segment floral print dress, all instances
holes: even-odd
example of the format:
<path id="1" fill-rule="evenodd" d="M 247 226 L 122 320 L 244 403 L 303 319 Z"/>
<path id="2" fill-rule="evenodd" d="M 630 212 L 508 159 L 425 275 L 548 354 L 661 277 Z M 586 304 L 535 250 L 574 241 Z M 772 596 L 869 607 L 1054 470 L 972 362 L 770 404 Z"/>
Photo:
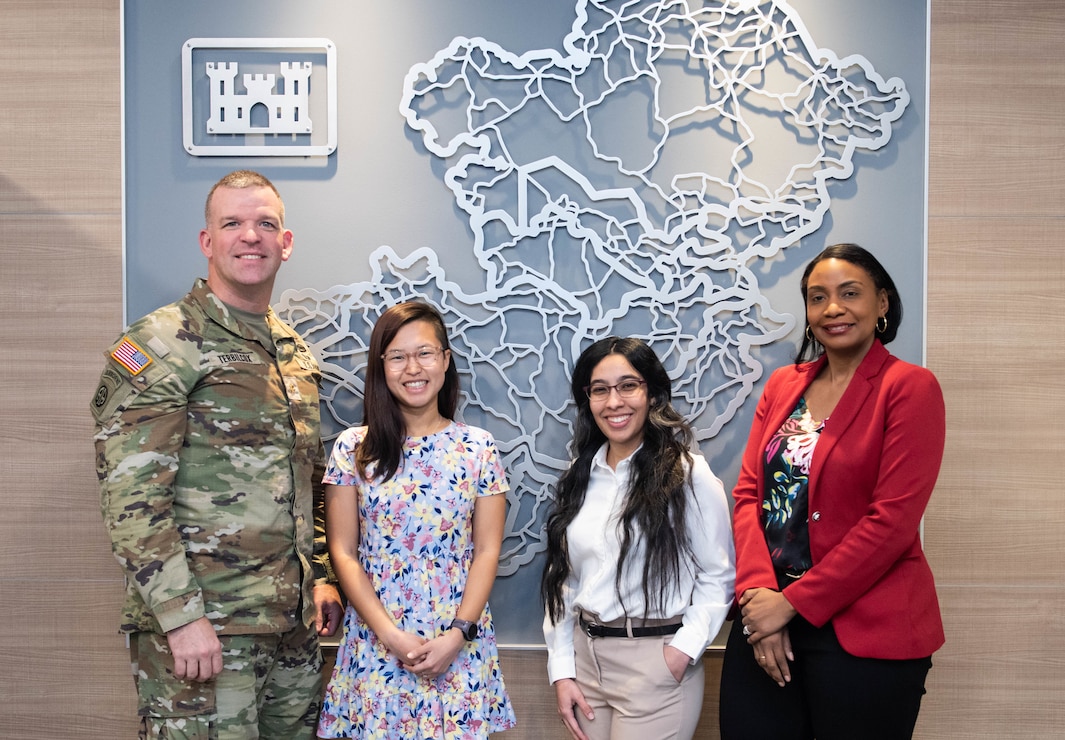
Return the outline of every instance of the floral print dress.
<path id="1" fill-rule="evenodd" d="M 401 629 L 432 638 L 448 628 L 461 600 L 473 555 L 472 518 L 476 497 L 503 494 L 509 487 L 492 437 L 481 429 L 454 422 L 439 434 L 406 439 L 401 469 L 387 482 L 361 480 L 354 465 L 355 452 L 365 433 L 365 427 L 349 428 L 335 441 L 324 483 L 357 487 L 360 521 L 359 557 L 385 609 Z M 422 678 L 405 669 L 349 605 L 346 612 L 343 638 L 327 689 L 318 728 L 319 736 L 388 739 L 407 738 L 474 739 L 515 726 L 516 721 L 501 674 L 491 612 L 486 604 L 479 623 L 479 637 L 466 643 L 447 672 L 435 678 Z"/>

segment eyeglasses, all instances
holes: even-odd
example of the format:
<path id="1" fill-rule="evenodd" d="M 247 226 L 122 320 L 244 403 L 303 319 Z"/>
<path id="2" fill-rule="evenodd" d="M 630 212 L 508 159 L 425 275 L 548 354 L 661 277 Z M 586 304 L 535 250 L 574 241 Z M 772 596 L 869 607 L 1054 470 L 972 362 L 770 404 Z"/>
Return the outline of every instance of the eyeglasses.
<path id="1" fill-rule="evenodd" d="M 397 350 L 380 355 L 387 370 L 394 372 L 401 372 L 407 368 L 410 358 L 414 359 L 421 368 L 430 368 L 435 366 L 444 351 L 442 348 L 421 347 L 411 352 L 406 352 Z"/>
<path id="2" fill-rule="evenodd" d="M 608 399 L 612 390 L 616 390 L 618 396 L 624 399 L 632 397 L 639 393 L 642 387 L 646 385 L 646 381 L 631 379 L 620 382 L 614 385 L 596 384 L 584 387 L 584 391 L 592 401 L 604 401 Z"/>

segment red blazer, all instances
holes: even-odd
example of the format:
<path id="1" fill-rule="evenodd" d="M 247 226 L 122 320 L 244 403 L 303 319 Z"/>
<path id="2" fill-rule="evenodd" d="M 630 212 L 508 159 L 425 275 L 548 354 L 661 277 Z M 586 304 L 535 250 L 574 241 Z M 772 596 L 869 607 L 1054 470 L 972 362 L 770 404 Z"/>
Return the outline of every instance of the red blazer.
<path id="1" fill-rule="evenodd" d="M 908 659 L 929 656 L 944 643 L 944 633 L 932 574 L 922 549 L 918 528 L 939 472 L 945 440 L 945 410 L 940 387 L 931 371 L 896 359 L 876 340 L 821 432 L 811 463 L 808 520 L 813 567 L 785 590 L 788 600 L 802 616 L 817 627 L 832 622 L 842 648 L 854 656 L 891 659 Z M 764 449 L 825 363 L 824 356 L 815 362 L 781 368 L 772 374 L 759 401 L 733 498 L 737 564 L 737 596 L 754 587 L 778 588 L 765 538 L 761 513 L 765 487 Z"/>

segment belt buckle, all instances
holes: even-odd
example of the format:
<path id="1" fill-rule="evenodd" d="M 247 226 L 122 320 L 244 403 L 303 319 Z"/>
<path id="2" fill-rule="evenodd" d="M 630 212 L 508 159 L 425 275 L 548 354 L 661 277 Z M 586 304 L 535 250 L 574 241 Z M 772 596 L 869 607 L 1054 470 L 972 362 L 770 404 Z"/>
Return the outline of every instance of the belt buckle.
<path id="1" fill-rule="evenodd" d="M 601 625 L 593 621 L 586 620 L 583 616 L 579 617 L 579 621 L 582 631 L 589 637 L 594 638 L 593 629 L 600 627 Z"/>

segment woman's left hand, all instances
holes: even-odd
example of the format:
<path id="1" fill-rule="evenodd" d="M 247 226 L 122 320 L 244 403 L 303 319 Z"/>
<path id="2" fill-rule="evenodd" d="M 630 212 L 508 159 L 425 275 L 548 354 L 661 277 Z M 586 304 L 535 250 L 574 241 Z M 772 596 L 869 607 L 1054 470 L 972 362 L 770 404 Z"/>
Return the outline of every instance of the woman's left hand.
<path id="1" fill-rule="evenodd" d="M 408 653 L 405 667 L 412 672 L 421 677 L 428 678 L 434 678 L 446 672 L 450 667 L 465 643 L 463 635 L 456 629 L 449 629 L 442 634 L 424 643 L 414 650 Z"/>
<path id="2" fill-rule="evenodd" d="M 761 668 L 782 688 L 791 681 L 790 662 L 794 661 L 794 657 L 787 628 L 783 628 L 780 632 L 763 637 L 758 642 L 753 644 L 754 658 Z"/>
<path id="3" fill-rule="evenodd" d="M 744 628 L 744 633 L 748 638 L 748 643 L 753 644 L 766 636 L 780 631 L 796 616 L 797 612 L 781 591 L 764 588 L 753 588 L 744 592 L 739 601 Z"/>
<path id="4" fill-rule="evenodd" d="M 663 647 L 664 659 L 669 670 L 679 684 L 691 662 L 691 658 L 680 650 L 669 645 Z"/>

